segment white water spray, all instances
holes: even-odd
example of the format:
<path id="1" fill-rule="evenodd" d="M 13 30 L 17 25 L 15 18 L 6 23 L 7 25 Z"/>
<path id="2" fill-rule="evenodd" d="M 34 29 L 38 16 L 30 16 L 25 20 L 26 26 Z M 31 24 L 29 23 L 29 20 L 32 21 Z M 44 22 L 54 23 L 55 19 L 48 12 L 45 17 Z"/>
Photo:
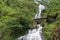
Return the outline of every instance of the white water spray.
<path id="1" fill-rule="evenodd" d="M 35 3 L 39 5 L 39 7 L 38 7 L 38 12 L 39 12 L 38 14 L 35 15 L 35 19 L 37 19 L 37 18 L 41 18 L 41 13 L 42 13 L 42 11 L 45 9 L 45 6 L 41 4 L 39 4 L 39 2 L 38 2 L 39 0 L 35 0 Z M 41 1 L 41 0 L 40 1 Z"/>
<path id="2" fill-rule="evenodd" d="M 22 36 L 17 39 L 18 40 L 43 40 L 42 32 L 42 28 L 43 28 L 41 24 L 37 24 L 37 27 L 39 27 L 34 29 L 30 30 L 32 29 L 29 30 L 27 35 Z M 41 13 L 45 8 L 45 6 L 41 4 L 40 4 L 35 0 L 34 0 L 36 4 L 39 4 L 39 13 L 35 15 L 35 16 L 34 20 L 35 19 L 41 18 Z M 41 1 L 42 0 L 40 0 L 40 1 Z"/>

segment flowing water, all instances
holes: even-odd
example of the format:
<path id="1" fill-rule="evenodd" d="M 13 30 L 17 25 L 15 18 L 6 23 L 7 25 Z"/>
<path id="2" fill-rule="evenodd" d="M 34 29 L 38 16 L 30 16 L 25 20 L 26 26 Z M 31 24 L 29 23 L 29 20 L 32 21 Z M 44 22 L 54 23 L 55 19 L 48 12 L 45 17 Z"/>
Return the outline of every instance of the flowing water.
<path id="1" fill-rule="evenodd" d="M 42 35 L 43 35 L 42 32 L 42 28 L 43 28 L 41 24 L 37 24 L 37 27 L 39 27 L 34 29 L 30 30 L 32 29 L 28 30 L 28 34 L 25 35 L 18 38 L 17 40 L 44 40 L 44 39 Z M 45 6 L 41 4 L 40 4 L 35 0 L 35 3 L 38 4 L 39 4 L 39 11 L 38 9 L 39 13 L 35 15 L 34 19 L 41 18 L 41 13 L 45 8 Z"/>

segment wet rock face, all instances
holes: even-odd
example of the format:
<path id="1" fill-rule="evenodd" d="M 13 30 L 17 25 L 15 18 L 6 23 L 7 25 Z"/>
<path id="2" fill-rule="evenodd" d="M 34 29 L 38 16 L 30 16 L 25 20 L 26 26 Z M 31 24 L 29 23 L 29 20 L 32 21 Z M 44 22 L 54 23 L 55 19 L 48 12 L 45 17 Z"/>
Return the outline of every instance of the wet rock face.
<path id="1" fill-rule="evenodd" d="M 39 24 L 41 23 L 41 19 L 34 19 L 38 25 Z"/>
<path id="2" fill-rule="evenodd" d="M 37 24 L 28 25 L 30 26 L 30 29 L 34 29 L 37 28 Z"/>
<path id="3" fill-rule="evenodd" d="M 45 22 L 50 23 L 55 22 L 57 17 L 59 14 L 54 14 L 56 15 L 48 15 L 47 17 L 47 21 Z"/>

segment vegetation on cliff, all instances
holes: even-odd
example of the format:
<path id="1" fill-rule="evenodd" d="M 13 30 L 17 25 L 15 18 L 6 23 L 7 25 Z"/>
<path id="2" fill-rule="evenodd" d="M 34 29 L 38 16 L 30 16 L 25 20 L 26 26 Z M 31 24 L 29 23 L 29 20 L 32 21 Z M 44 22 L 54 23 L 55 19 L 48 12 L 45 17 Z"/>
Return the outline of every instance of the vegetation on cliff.
<path id="1" fill-rule="evenodd" d="M 37 11 L 38 9 L 38 4 L 37 6 L 34 2 L 34 0 L 0 0 L 0 40 L 14 40 L 22 35 L 24 35 L 29 28 L 30 28 L 29 25 L 30 24 L 32 24 L 33 20 L 35 14 L 39 12 Z M 50 23 L 49 23 L 45 21 L 42 22 L 43 25 L 44 23 L 44 28 L 43 29 L 44 35 L 46 39 L 47 40 L 53 40 L 54 35 L 59 34 L 54 32 L 56 31 L 54 31 L 57 26 L 58 29 L 60 28 L 58 25 L 58 28 L 57 25 L 60 24 L 60 13 L 59 15 L 60 12 L 60 0 L 52 0 L 48 3 L 50 4 L 46 6 L 46 10 L 43 12 L 45 12 L 43 16 L 43 17 L 47 17 L 49 15 L 54 15 L 58 13 L 59 14 L 55 19 L 55 21 Z M 58 32 L 59 32 L 60 31 L 58 31 Z"/>

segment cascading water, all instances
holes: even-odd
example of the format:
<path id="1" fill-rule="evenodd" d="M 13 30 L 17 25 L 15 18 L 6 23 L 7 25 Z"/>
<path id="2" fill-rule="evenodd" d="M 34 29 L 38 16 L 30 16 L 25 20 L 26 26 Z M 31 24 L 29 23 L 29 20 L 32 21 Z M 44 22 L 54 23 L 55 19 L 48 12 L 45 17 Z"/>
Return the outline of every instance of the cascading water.
<path id="1" fill-rule="evenodd" d="M 17 39 L 18 40 L 44 40 L 42 34 L 42 28 L 43 28 L 41 24 L 37 24 L 37 27 L 39 27 L 34 29 L 30 30 L 32 29 L 29 30 L 27 35 L 22 36 Z M 35 16 L 34 20 L 35 19 L 41 18 L 41 13 L 45 8 L 45 6 L 41 4 L 40 4 L 35 0 L 34 0 L 36 4 L 39 4 L 39 13 L 35 15 Z M 42 0 L 40 0 L 40 1 L 41 1 Z"/>
<path id="2" fill-rule="evenodd" d="M 37 18 L 41 18 L 41 12 L 45 9 L 45 6 L 41 4 L 39 4 L 39 2 L 37 2 L 37 0 L 34 0 L 35 1 L 35 3 L 39 5 L 39 8 L 38 8 L 39 10 L 38 11 L 39 13 L 35 15 L 35 19 L 37 19 Z M 39 1 L 39 0 L 38 0 Z M 41 0 L 40 1 L 41 1 Z"/>

